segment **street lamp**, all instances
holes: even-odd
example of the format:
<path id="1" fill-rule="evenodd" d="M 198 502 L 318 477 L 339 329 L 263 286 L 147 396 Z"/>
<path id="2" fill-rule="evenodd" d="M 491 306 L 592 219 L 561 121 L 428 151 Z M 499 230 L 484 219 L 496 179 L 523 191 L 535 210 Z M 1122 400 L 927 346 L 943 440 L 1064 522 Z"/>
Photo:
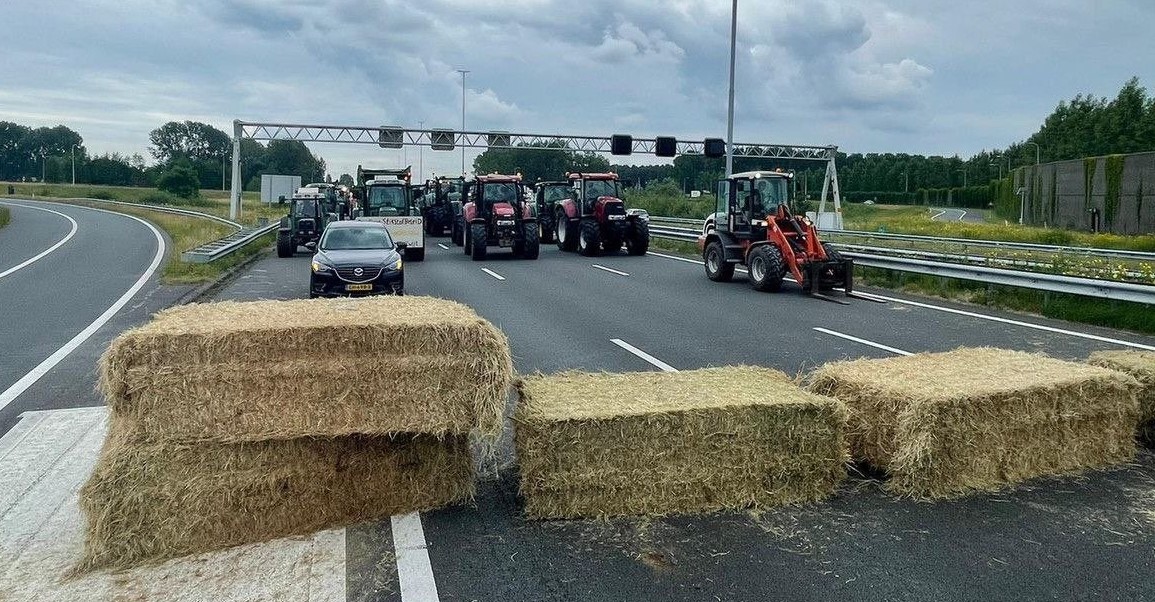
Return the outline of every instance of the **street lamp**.
<path id="1" fill-rule="evenodd" d="M 72 185 L 75 186 L 76 184 L 75 155 L 75 150 L 77 146 L 75 143 L 71 147 L 71 167 Z"/>
<path id="2" fill-rule="evenodd" d="M 729 90 L 728 103 L 727 132 L 726 176 L 730 177 L 733 172 L 733 150 L 734 144 L 733 131 L 735 91 L 736 33 L 738 0 L 733 0 L 730 45 Z"/>
<path id="3" fill-rule="evenodd" d="M 462 134 L 461 145 L 462 143 L 461 154 L 461 171 L 464 176 L 465 172 L 465 156 L 464 133 L 466 125 L 466 74 L 471 71 L 458 68 L 457 72 L 461 74 L 462 90 L 462 124 L 461 128 Z"/>
<path id="4" fill-rule="evenodd" d="M 1037 143 L 1028 141 L 1024 143 L 1026 144 L 1035 145 L 1036 155 L 1036 165 L 1040 165 L 1040 145 Z"/>

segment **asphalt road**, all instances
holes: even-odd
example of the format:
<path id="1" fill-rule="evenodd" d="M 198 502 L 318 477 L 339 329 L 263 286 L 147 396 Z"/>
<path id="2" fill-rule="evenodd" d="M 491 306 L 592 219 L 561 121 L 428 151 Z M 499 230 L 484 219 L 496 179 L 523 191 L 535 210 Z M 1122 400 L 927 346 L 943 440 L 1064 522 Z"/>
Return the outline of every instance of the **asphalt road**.
<path id="1" fill-rule="evenodd" d="M 1149 579 L 1155 558 L 1155 456 L 1145 451 L 1131 467 L 1074 478 L 1041 480 L 1010 491 L 933 504 L 893 499 L 869 476 L 856 475 L 827 503 L 752 516 L 743 513 L 666 519 L 535 522 L 522 519 L 515 474 L 508 466 L 481 486 L 475 505 L 423 514 L 428 551 L 441 600 L 1091 600 L 1155 599 L 1155 583 Z M 451 298 L 469 304 L 508 334 L 519 372 L 563 370 L 654 370 L 655 366 L 613 341 L 620 340 L 678 369 L 731 364 L 769 365 L 792 373 L 843 357 L 887 357 L 893 349 L 916 352 L 980 345 L 1042 351 L 1061 358 L 1082 359 L 1092 350 L 1137 345 L 1155 348 L 1155 338 L 875 291 L 895 299 L 886 305 L 853 299 L 848 307 L 805 297 L 791 284 L 778 294 L 756 294 L 739 278 L 727 285 L 707 281 L 698 262 L 662 256 L 585 258 L 546 247 L 537 262 L 492 253 L 486 262 L 472 262 L 455 246 L 445 251 L 431 243 L 425 263 L 407 263 L 407 292 Z M 389 521 L 348 529 L 349 600 L 398 600 Z M 294 298 L 307 296 L 308 256 L 265 259 L 217 294 L 219 299 Z"/>
<path id="2" fill-rule="evenodd" d="M 944 221 L 960 221 L 981 223 L 986 221 L 985 212 L 981 210 L 975 209 L 941 208 L 930 208 L 931 216 L 931 220 Z"/>
<path id="3" fill-rule="evenodd" d="M 96 361 L 109 341 L 120 332 L 146 320 L 152 313 L 175 302 L 189 287 L 157 286 L 157 274 L 150 270 L 168 248 L 162 231 L 126 215 L 57 203 L 11 199 L 0 202 L 11 209 L 11 222 L 0 231 L 0 435 L 9 430 L 23 411 L 100 405 L 104 402 L 94 390 Z"/>

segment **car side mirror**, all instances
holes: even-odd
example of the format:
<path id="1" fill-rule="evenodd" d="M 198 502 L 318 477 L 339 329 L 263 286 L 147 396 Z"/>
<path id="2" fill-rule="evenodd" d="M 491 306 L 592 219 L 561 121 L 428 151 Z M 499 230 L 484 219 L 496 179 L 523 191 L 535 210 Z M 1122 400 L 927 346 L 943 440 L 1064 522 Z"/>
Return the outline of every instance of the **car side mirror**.
<path id="1" fill-rule="evenodd" d="M 404 242 L 396 242 L 395 244 L 395 248 L 398 252 L 402 252 L 406 250 L 408 246 L 408 244 Z"/>
<path id="2" fill-rule="evenodd" d="M 317 249 L 316 248 L 318 243 L 311 241 L 304 244 L 305 247 L 311 250 Z"/>

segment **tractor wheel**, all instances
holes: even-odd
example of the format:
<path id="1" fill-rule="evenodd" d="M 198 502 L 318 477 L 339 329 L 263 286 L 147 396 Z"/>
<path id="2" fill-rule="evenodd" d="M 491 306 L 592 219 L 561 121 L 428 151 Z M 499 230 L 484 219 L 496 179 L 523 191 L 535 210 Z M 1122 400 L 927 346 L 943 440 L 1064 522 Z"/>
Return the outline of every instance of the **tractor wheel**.
<path id="1" fill-rule="evenodd" d="M 541 243 L 553 243 L 556 232 L 554 223 L 547 218 L 540 222 L 539 225 L 540 236 L 539 238 Z"/>
<path id="2" fill-rule="evenodd" d="M 749 256 L 749 277 L 751 284 L 757 291 L 772 292 L 779 290 L 786 272 L 785 262 L 778 248 L 768 244 L 755 249 Z"/>
<path id="3" fill-rule="evenodd" d="M 291 257 L 295 255 L 296 249 L 291 236 L 286 234 L 278 234 L 276 248 L 278 257 L 281 258 Z"/>
<path id="4" fill-rule="evenodd" d="M 407 261 L 419 262 L 424 260 L 425 254 L 425 250 L 422 246 L 422 248 L 407 248 L 405 251 L 405 257 Z"/>
<path id="5" fill-rule="evenodd" d="M 536 223 L 526 223 L 524 226 L 524 240 L 523 244 L 522 257 L 526 259 L 533 260 L 538 258 L 540 250 L 539 225 Z"/>
<path id="6" fill-rule="evenodd" d="M 580 223 L 580 231 L 578 243 L 578 250 L 583 256 L 591 257 L 599 255 L 601 250 L 600 229 L 599 224 L 594 219 L 582 219 Z"/>
<path id="7" fill-rule="evenodd" d="M 626 240 L 627 251 L 631 255 L 639 256 L 647 254 L 650 238 L 647 222 L 635 221 L 633 226 Z"/>
<path id="8" fill-rule="evenodd" d="M 578 222 L 569 220 L 564 212 L 559 211 L 556 215 L 555 224 L 555 240 L 560 251 L 575 251 L 578 245 L 579 231 Z"/>
<path id="9" fill-rule="evenodd" d="M 473 261 L 480 261 L 486 259 L 487 249 L 487 239 L 486 226 L 483 224 L 470 224 L 470 240 L 467 246 L 470 250 Z"/>
<path id="10" fill-rule="evenodd" d="M 709 280 L 717 282 L 729 282 L 732 278 L 735 268 L 735 264 L 725 261 L 725 253 L 723 244 L 719 241 L 714 241 L 707 246 L 703 255 L 706 274 Z"/>

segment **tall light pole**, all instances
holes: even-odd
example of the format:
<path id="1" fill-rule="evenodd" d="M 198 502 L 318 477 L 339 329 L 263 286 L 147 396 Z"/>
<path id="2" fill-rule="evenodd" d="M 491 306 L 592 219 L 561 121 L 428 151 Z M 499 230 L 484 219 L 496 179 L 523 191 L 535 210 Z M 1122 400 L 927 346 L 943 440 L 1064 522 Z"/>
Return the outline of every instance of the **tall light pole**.
<path id="1" fill-rule="evenodd" d="M 727 129 L 726 176 L 731 176 L 733 172 L 733 149 L 734 145 L 733 132 L 735 91 L 736 33 L 738 0 L 733 0 L 732 10 L 730 52 L 729 85 Z"/>
<path id="2" fill-rule="evenodd" d="M 1038 143 L 1028 141 L 1024 143 L 1026 144 L 1034 145 L 1036 150 L 1036 166 L 1040 164 L 1040 147 Z"/>
<path id="3" fill-rule="evenodd" d="M 904 170 L 903 174 L 904 180 L 904 193 L 908 193 L 909 191 L 909 181 L 908 172 Z"/>
<path id="4" fill-rule="evenodd" d="M 963 180 L 963 188 L 967 188 L 967 170 L 965 168 L 957 170 L 957 171 L 962 172 L 964 177 Z"/>
<path id="5" fill-rule="evenodd" d="M 419 152 L 419 168 L 418 181 L 423 183 L 423 146 L 418 144 Z M 423 120 L 418 122 L 419 124 L 419 129 L 423 129 L 424 122 Z"/>
<path id="6" fill-rule="evenodd" d="M 75 158 L 75 150 L 77 145 L 73 144 L 71 147 L 71 165 L 72 185 L 75 186 L 76 184 Z"/>
<path id="7" fill-rule="evenodd" d="M 462 133 L 461 164 L 461 171 L 464 176 L 465 173 L 465 156 L 464 133 L 466 126 L 466 74 L 471 71 L 463 69 L 458 69 L 457 72 L 461 74 L 462 90 L 462 122 L 461 129 Z"/>
<path id="8" fill-rule="evenodd" d="M 998 178 L 1000 181 L 1003 177 L 1002 165 L 1001 163 L 996 161 L 997 162 L 992 162 L 991 161 L 990 166 L 997 166 L 999 175 L 998 174 Z"/>

